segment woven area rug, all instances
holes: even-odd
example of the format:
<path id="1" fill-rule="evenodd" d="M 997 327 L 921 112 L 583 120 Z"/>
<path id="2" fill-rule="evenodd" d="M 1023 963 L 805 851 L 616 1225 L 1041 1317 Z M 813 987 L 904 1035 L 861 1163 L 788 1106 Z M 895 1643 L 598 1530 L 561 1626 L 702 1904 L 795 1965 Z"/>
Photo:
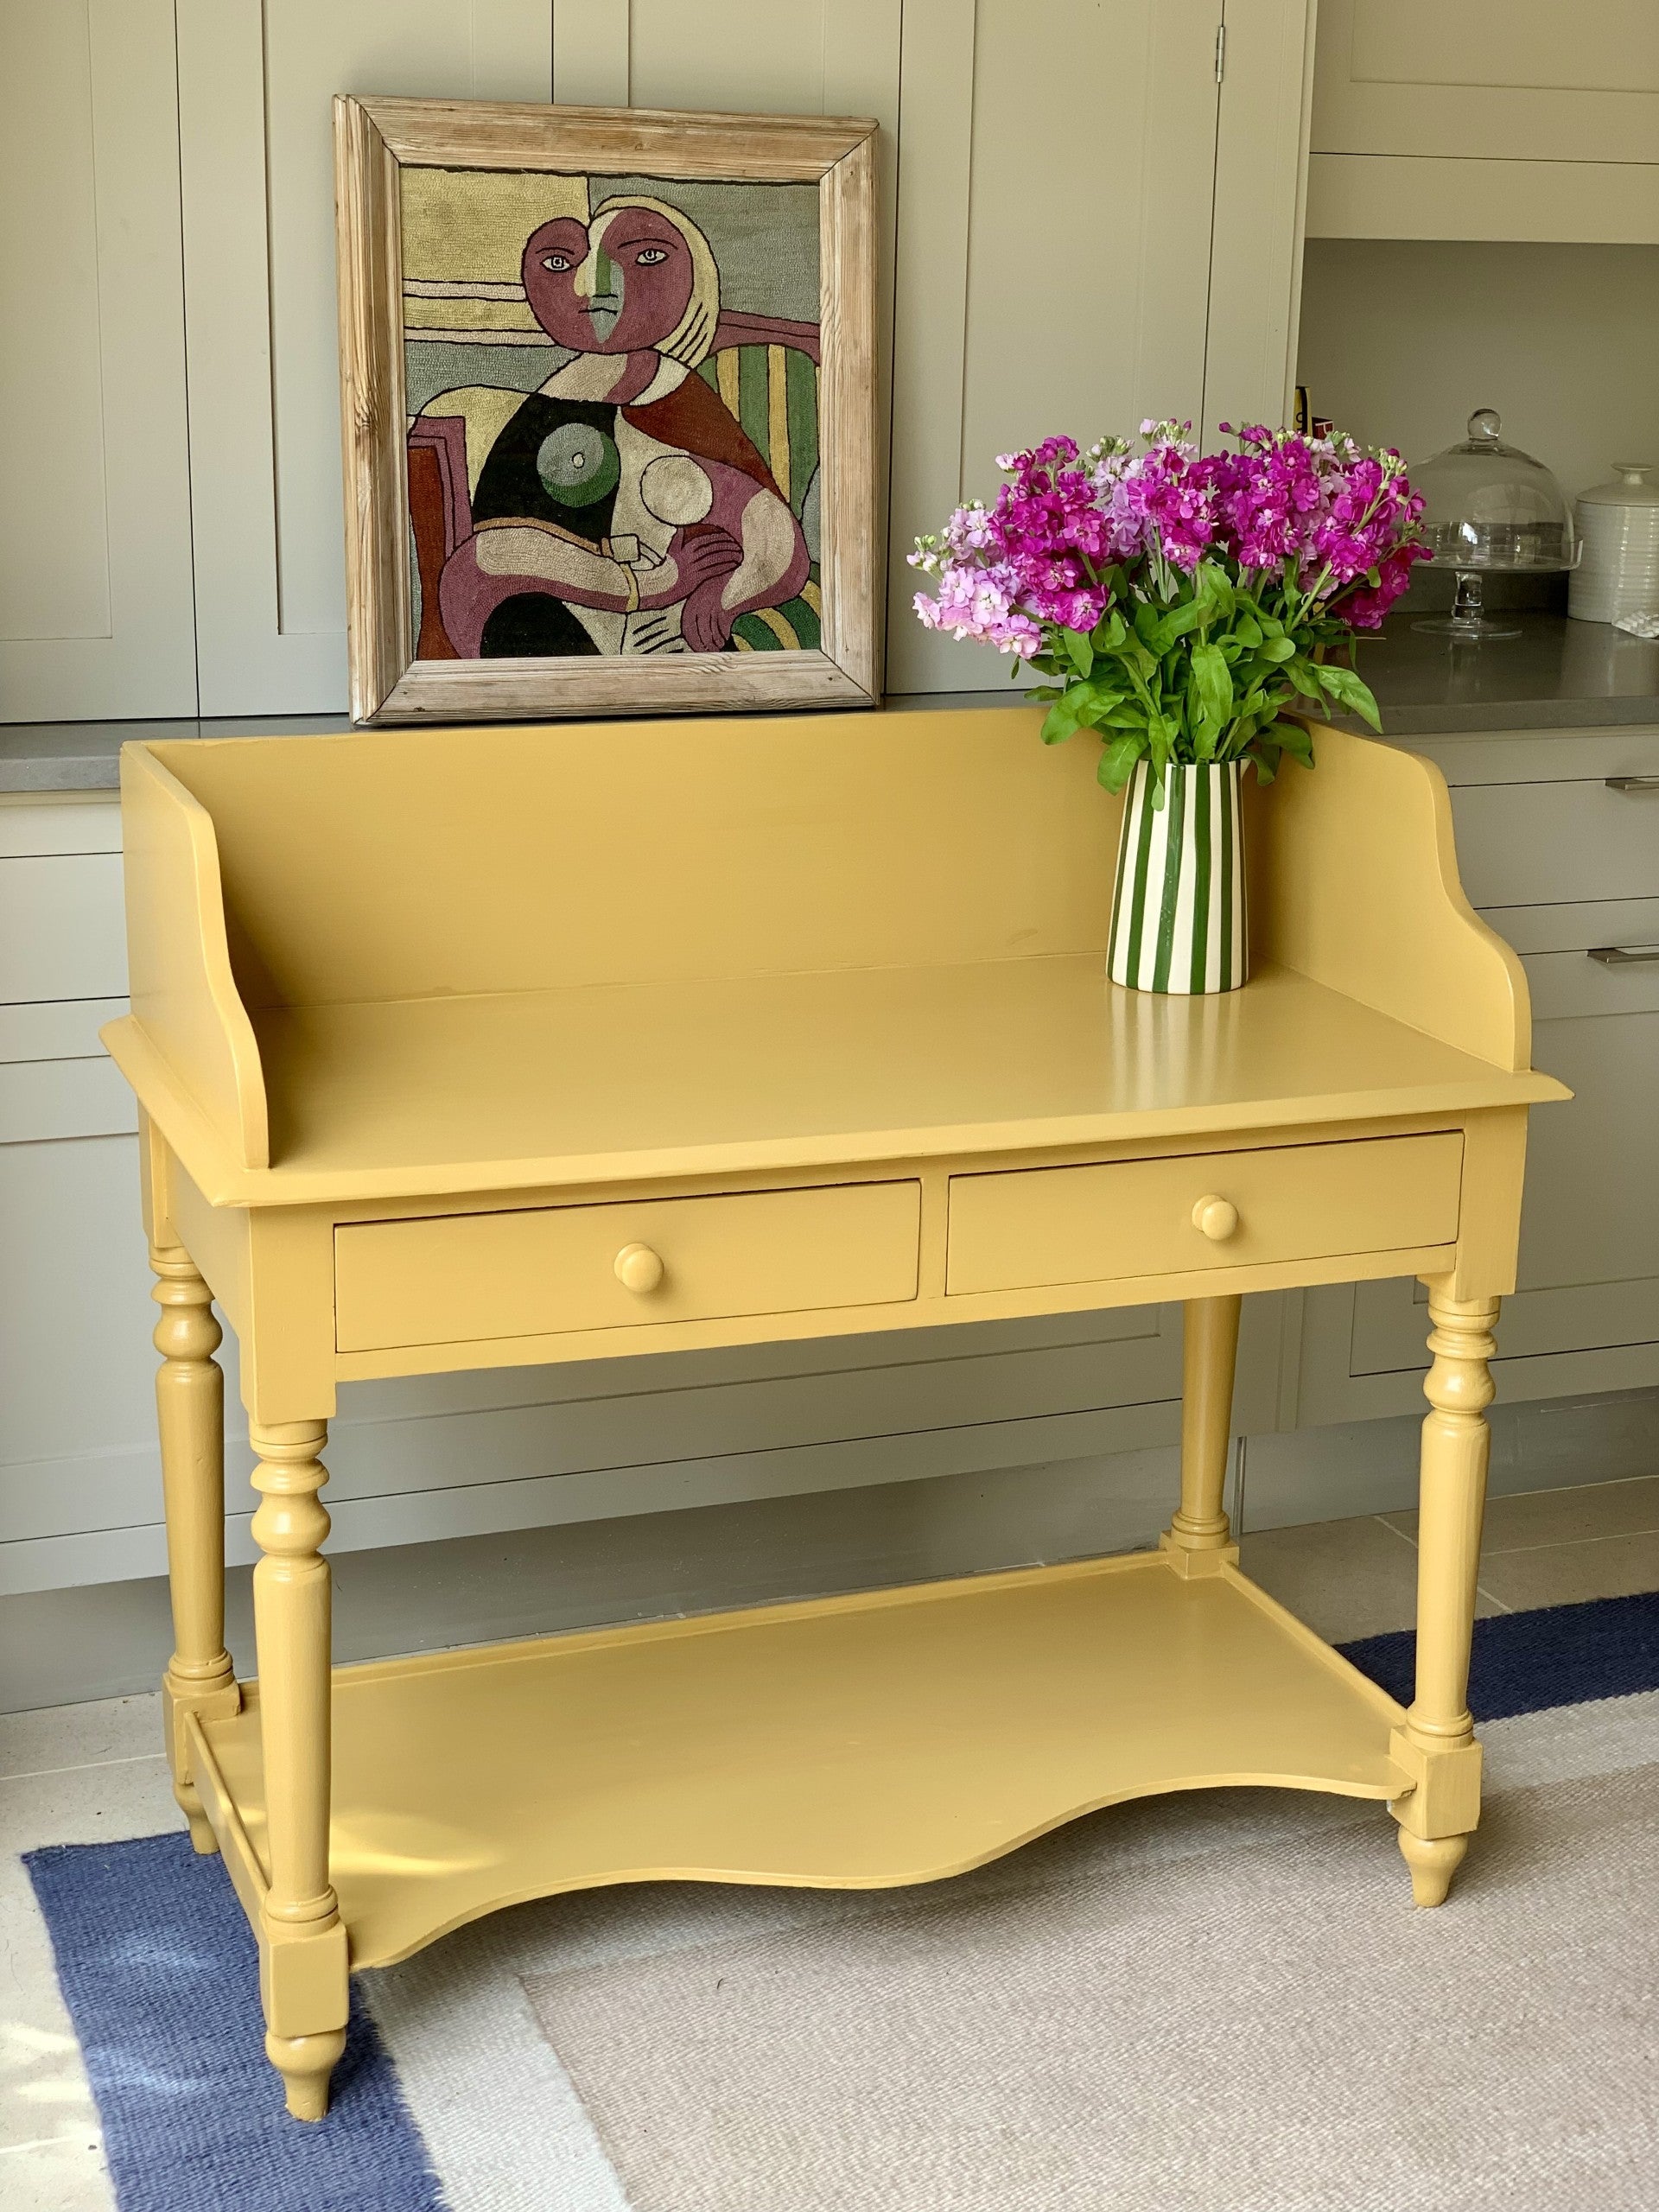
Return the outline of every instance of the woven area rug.
<path id="1" fill-rule="evenodd" d="M 1554 2212 L 1650 2212 L 1659 2195 L 1659 1594 L 1500 1617 L 1478 1624 L 1473 1697 L 1488 1748 L 1488 1811 L 1449 1904 L 1416 1914 L 1385 1812 L 1372 1804 L 1263 1791 L 1199 1793 L 1109 1809 L 962 1879 L 906 1892 L 822 1893 L 667 1885 L 588 1893 L 495 1915 L 396 1967 L 365 1975 L 333 2111 L 318 2128 L 289 2124 L 261 2053 L 252 1946 L 219 1861 L 195 1859 L 182 1835 L 37 1851 L 28 1861 L 99 2110 L 119 2212 L 1370 2212 L 1405 2202 Z M 1409 1636 L 1350 1646 L 1350 1656 L 1399 1695 L 1409 1680 Z"/>

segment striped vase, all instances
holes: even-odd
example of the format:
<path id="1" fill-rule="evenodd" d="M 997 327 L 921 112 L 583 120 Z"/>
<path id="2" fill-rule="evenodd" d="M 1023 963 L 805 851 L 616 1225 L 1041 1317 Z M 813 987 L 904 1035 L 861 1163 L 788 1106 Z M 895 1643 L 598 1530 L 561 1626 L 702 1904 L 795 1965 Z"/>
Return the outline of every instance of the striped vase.
<path id="1" fill-rule="evenodd" d="M 1186 995 L 1224 992 L 1243 986 L 1248 973 L 1247 912 L 1240 814 L 1242 763 L 1236 760 L 1165 768 L 1163 806 L 1155 807 L 1150 764 L 1138 761 L 1126 791 L 1108 951 L 1108 974 L 1117 983 L 1152 992 Z"/>

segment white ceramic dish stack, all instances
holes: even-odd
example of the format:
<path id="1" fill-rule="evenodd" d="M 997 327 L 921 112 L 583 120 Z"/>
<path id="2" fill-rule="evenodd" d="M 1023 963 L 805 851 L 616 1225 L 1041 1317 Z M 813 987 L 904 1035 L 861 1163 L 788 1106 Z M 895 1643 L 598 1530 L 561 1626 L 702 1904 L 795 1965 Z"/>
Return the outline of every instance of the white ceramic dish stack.
<path id="1" fill-rule="evenodd" d="M 1576 503 L 1576 520 L 1582 556 L 1569 585 L 1569 613 L 1576 620 L 1611 623 L 1630 614 L 1659 614 L 1659 486 L 1652 482 L 1653 463 L 1614 462 L 1615 480 L 1582 493 Z"/>

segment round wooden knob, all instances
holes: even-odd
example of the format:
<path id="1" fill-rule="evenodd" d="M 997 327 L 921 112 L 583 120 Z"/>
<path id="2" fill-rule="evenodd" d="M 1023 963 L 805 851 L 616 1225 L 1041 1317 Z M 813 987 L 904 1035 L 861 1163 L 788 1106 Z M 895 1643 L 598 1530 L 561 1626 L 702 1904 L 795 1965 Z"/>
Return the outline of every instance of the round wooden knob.
<path id="1" fill-rule="evenodd" d="M 656 1290 L 664 1279 L 664 1264 L 659 1255 L 645 1243 L 633 1243 L 623 1247 L 614 1260 L 614 1274 L 625 1287 L 632 1293 L 643 1295 Z"/>
<path id="2" fill-rule="evenodd" d="M 1230 1201 L 1217 1194 L 1207 1194 L 1198 1200 L 1193 1208 L 1192 1217 L 1192 1224 L 1210 1240 L 1218 1243 L 1226 1241 L 1235 1234 L 1239 1224 L 1238 1211 Z"/>

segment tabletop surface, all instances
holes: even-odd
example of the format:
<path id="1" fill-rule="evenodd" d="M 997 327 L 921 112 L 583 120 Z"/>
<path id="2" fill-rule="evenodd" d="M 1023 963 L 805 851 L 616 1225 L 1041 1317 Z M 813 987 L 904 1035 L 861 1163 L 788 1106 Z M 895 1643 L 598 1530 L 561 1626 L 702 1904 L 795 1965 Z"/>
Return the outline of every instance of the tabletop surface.
<path id="1" fill-rule="evenodd" d="M 271 1109 L 271 1186 L 289 1200 L 727 1173 L 1154 1137 L 1511 1105 L 1555 1092 L 1547 1077 L 1505 1073 L 1287 969 L 1265 969 L 1241 992 L 1189 1000 L 1125 992 L 1108 984 L 1098 954 L 936 967 L 719 979 L 274 1010 L 254 1015 Z"/>

